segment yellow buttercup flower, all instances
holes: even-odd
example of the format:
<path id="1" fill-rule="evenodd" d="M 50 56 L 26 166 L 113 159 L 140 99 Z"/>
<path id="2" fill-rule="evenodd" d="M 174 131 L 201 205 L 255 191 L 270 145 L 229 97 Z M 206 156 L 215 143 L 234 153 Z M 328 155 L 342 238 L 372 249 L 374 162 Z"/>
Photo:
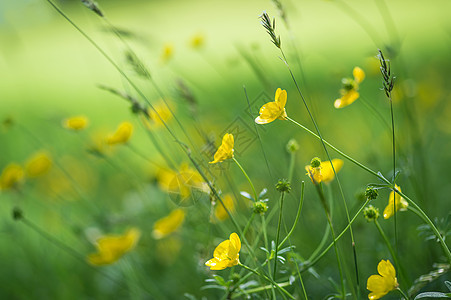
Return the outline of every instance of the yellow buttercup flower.
<path id="1" fill-rule="evenodd" d="M 259 115 L 254 121 L 258 124 L 267 124 L 277 119 L 286 120 L 287 116 L 286 112 L 285 107 L 287 100 L 287 94 L 286 90 L 281 90 L 283 89 L 278 88 L 275 95 L 275 102 L 269 102 L 265 104 L 260 108 Z"/>
<path id="2" fill-rule="evenodd" d="M 172 112 L 170 110 L 174 111 L 174 109 L 172 105 L 170 106 L 171 110 L 168 107 L 163 101 L 164 100 L 160 100 L 160 102 L 154 105 L 153 106 L 154 109 L 150 108 L 148 108 L 147 112 L 147 116 L 142 115 L 141 119 L 143 123 L 148 129 L 157 128 L 163 126 L 165 122 L 166 123 L 172 119 Z"/>
<path id="3" fill-rule="evenodd" d="M 235 233 L 232 233 L 229 238 L 229 239 L 222 242 L 218 245 L 214 251 L 214 257 L 205 263 L 205 265 L 209 266 L 211 270 L 222 270 L 228 267 L 233 267 L 239 263 L 239 252 L 241 248 L 241 244 L 239 236 Z"/>
<path id="4" fill-rule="evenodd" d="M 232 134 L 226 133 L 223 138 L 221 146 L 218 149 L 214 155 L 214 160 L 208 163 L 210 163 L 211 164 L 221 162 L 227 159 L 230 159 L 234 157 L 233 152 L 234 154 L 234 148 L 233 150 L 234 144 L 234 138 Z"/>
<path id="5" fill-rule="evenodd" d="M 178 229 L 182 224 L 184 220 L 185 216 L 185 211 L 182 209 L 175 209 L 167 216 L 156 221 L 154 225 L 152 234 L 155 239 L 160 239 L 172 233 Z"/>
<path id="6" fill-rule="evenodd" d="M 367 283 L 367 289 L 372 292 L 368 296 L 369 300 L 374 300 L 379 299 L 384 296 L 389 292 L 399 287 L 396 276 L 396 272 L 393 266 L 389 260 L 381 260 L 378 265 L 377 268 L 379 275 L 372 275 L 368 278 Z"/>
<path id="7" fill-rule="evenodd" d="M 328 183 L 334 179 L 335 175 L 331 165 L 329 161 L 322 161 L 319 166 L 315 167 L 311 165 L 307 165 L 305 168 L 307 172 L 307 174 L 311 179 L 313 183 L 317 184 L 321 182 Z M 332 159 L 332 163 L 336 173 L 340 171 L 343 165 L 343 160 L 339 159 Z"/>
<path id="8" fill-rule="evenodd" d="M 215 219 L 219 221 L 223 221 L 227 219 L 229 216 L 227 212 L 224 208 L 222 204 L 217 201 L 216 204 L 214 212 Z M 225 195 L 223 198 L 223 202 L 225 206 L 230 213 L 233 213 L 235 210 L 235 204 L 233 199 L 231 195 Z"/>
<path id="9" fill-rule="evenodd" d="M 96 247 L 98 252 L 91 254 L 87 256 L 87 261 L 93 265 L 98 265 L 96 266 L 111 264 L 115 262 L 121 258 L 125 254 L 133 249 L 137 243 L 140 237 L 141 233 L 139 229 L 135 228 L 131 228 L 123 235 L 107 235 L 102 237 L 98 239 Z"/>
<path id="10" fill-rule="evenodd" d="M 125 144 L 130 138 L 133 131 L 133 125 L 129 122 L 125 121 L 120 124 L 117 129 L 116 132 L 107 137 L 107 141 L 106 139 L 107 144 L 112 145 L 121 144 Z"/>
<path id="11" fill-rule="evenodd" d="M 71 117 L 64 120 L 63 121 L 63 127 L 67 128 L 68 129 L 77 131 L 82 130 L 87 127 L 88 123 L 88 119 L 86 117 L 82 116 L 74 116 L 76 117 Z"/>
<path id="12" fill-rule="evenodd" d="M 52 161 L 50 157 L 46 152 L 42 151 L 35 154 L 26 162 L 25 167 L 25 171 L 27 176 L 30 177 L 38 177 L 45 174 L 51 169 L 52 165 Z"/>
<path id="13" fill-rule="evenodd" d="M 402 210 L 406 210 L 408 206 L 408 202 L 397 193 L 395 194 L 396 193 L 392 190 L 389 196 L 389 202 L 385 209 L 383 213 L 384 219 L 387 219 L 394 215 L 394 202 L 395 200 L 396 211 Z M 395 188 L 401 192 L 401 188 L 395 184 Z"/>
<path id="14" fill-rule="evenodd" d="M 11 163 L 5 167 L 2 172 L 0 176 L 0 190 L 5 190 L 10 189 L 15 187 L 23 180 L 24 176 L 24 172 L 23 168 L 19 165 L 15 163 Z"/>
<path id="15" fill-rule="evenodd" d="M 343 88 L 340 90 L 341 98 L 335 100 L 334 105 L 335 108 L 342 108 L 351 104 L 360 97 L 358 92 L 359 84 L 365 79 L 365 73 L 360 67 L 355 67 L 353 70 L 354 79 L 348 78 L 343 78 L 342 80 Z"/>

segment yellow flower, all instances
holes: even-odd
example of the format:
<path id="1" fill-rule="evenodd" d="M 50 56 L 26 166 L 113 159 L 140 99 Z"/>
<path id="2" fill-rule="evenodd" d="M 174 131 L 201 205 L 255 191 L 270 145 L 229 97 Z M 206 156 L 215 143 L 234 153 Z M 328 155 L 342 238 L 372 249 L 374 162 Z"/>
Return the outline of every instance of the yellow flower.
<path id="1" fill-rule="evenodd" d="M 200 34 L 196 34 L 191 38 L 189 43 L 192 48 L 197 49 L 201 48 L 205 43 L 205 39 L 204 35 Z"/>
<path id="2" fill-rule="evenodd" d="M 390 195 L 389 196 L 389 202 L 385 209 L 383 213 L 384 219 L 387 219 L 394 215 L 394 209 L 393 211 L 394 206 L 394 202 L 395 200 L 396 211 L 402 210 L 406 210 L 408 206 L 408 202 L 397 193 L 396 192 L 396 196 L 394 191 L 391 191 Z M 401 192 L 401 188 L 395 184 L 395 188 Z"/>
<path id="3" fill-rule="evenodd" d="M 232 233 L 229 238 L 229 240 L 226 240 L 219 244 L 214 251 L 214 257 L 205 263 L 205 265 L 209 266 L 211 270 L 222 270 L 228 267 L 233 267 L 239 263 L 239 252 L 241 248 L 241 243 L 239 237 L 236 233 Z"/>
<path id="4" fill-rule="evenodd" d="M 385 295 L 389 292 L 399 287 L 396 276 L 396 272 L 393 266 L 389 260 L 381 260 L 378 265 L 377 268 L 379 275 L 372 275 L 368 278 L 367 283 L 367 289 L 372 292 L 367 296 L 371 300 L 379 299 Z"/>
<path id="5" fill-rule="evenodd" d="M 166 123 L 172 118 L 172 114 L 171 111 L 165 103 L 164 103 L 162 99 L 160 102 L 155 105 L 153 105 L 154 109 L 148 108 L 147 113 L 148 118 L 144 116 L 142 116 L 142 121 L 145 126 L 150 129 L 153 127 L 156 128 L 160 127 L 164 125 L 163 122 Z M 171 109 L 173 110 L 173 108 L 171 105 Z"/>
<path id="6" fill-rule="evenodd" d="M 198 190 L 204 192 L 208 192 L 208 187 L 204 181 L 201 175 L 196 171 L 192 169 L 186 164 L 182 164 L 179 170 L 177 171 L 165 169 L 160 169 L 157 174 L 157 179 L 160 187 L 171 195 L 179 197 L 180 204 L 187 200 L 194 190 Z"/>
<path id="7" fill-rule="evenodd" d="M 121 258 L 125 254 L 133 249 L 137 243 L 140 237 L 141 233 L 139 229 L 135 228 L 131 228 L 123 235 L 107 235 L 102 237 L 98 239 L 96 247 L 98 252 L 91 254 L 87 256 L 87 261 L 93 265 L 98 265 L 96 266 L 111 264 L 115 262 Z"/>
<path id="8" fill-rule="evenodd" d="M 166 44 L 163 49 L 161 57 L 161 60 L 166 63 L 167 62 L 172 58 L 174 50 L 174 48 L 172 44 Z"/>
<path id="9" fill-rule="evenodd" d="M 185 216 L 184 210 L 180 209 L 175 209 L 167 216 L 156 221 L 154 225 L 152 234 L 155 239 L 160 239 L 172 233 L 178 229 L 182 224 L 184 220 Z"/>
<path id="10" fill-rule="evenodd" d="M 83 129 L 87 127 L 88 123 L 88 119 L 86 117 L 82 116 L 74 116 L 76 117 L 71 117 L 64 120 L 63 121 L 63 127 L 67 128 L 68 129 L 78 131 Z"/>
<path id="11" fill-rule="evenodd" d="M 260 108 L 259 115 L 254 121 L 258 124 L 267 124 L 277 119 L 286 120 L 287 116 L 286 112 L 285 107 L 287 100 L 287 94 L 286 90 L 281 90 L 283 89 L 278 88 L 275 95 L 275 102 L 269 102 L 265 104 Z"/>
<path id="12" fill-rule="evenodd" d="M 109 136 L 108 136 L 106 141 L 108 145 L 124 144 L 129 140 L 133 131 L 133 125 L 129 122 L 125 121 L 127 122 L 122 122 L 117 129 L 116 132 Z"/>
<path id="13" fill-rule="evenodd" d="M 214 160 L 208 163 L 210 163 L 211 164 L 221 162 L 227 159 L 230 159 L 234 157 L 233 153 L 234 151 L 233 146 L 234 148 L 234 138 L 232 134 L 226 133 L 223 138 L 221 146 L 218 149 L 214 155 Z"/>
<path id="14" fill-rule="evenodd" d="M 335 108 L 342 108 L 351 104 L 360 97 L 358 92 L 359 84 L 365 79 L 365 73 L 360 67 L 355 67 L 353 70 L 354 79 L 347 78 L 343 78 L 342 82 L 344 87 L 340 90 L 341 98 L 335 100 L 334 105 Z"/>
<path id="15" fill-rule="evenodd" d="M 0 190 L 5 190 L 10 189 L 15 187 L 23 180 L 24 176 L 24 172 L 23 168 L 19 165 L 15 163 L 11 163 L 5 167 L 2 172 L 0 176 Z"/>
<path id="16" fill-rule="evenodd" d="M 322 161 L 319 167 L 312 167 L 311 165 L 307 165 L 305 168 L 307 172 L 307 175 L 311 178 L 313 183 L 317 184 L 321 182 L 328 183 L 332 181 L 334 179 L 335 175 L 331 165 L 329 161 Z M 343 165 L 343 160 L 339 159 L 332 159 L 332 163 L 336 173 L 338 173 L 341 169 Z"/>
<path id="17" fill-rule="evenodd" d="M 42 151 L 35 154 L 26 162 L 25 166 L 25 170 L 28 177 L 37 177 L 43 175 L 49 171 L 51 169 L 52 165 L 52 161 L 50 157 L 46 152 Z"/>
<path id="18" fill-rule="evenodd" d="M 214 212 L 215 219 L 219 221 L 223 221 L 227 219 L 229 216 L 221 203 L 218 201 L 216 204 Z M 231 213 L 235 211 L 235 205 L 233 199 L 231 195 L 227 195 L 223 197 L 223 202 L 228 211 Z"/>

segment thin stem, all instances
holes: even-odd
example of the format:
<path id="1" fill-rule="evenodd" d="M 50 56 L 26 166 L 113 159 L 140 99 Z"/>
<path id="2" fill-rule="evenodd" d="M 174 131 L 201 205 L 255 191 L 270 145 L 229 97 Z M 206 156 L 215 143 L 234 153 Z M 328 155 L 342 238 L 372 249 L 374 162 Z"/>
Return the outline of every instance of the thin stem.
<path id="1" fill-rule="evenodd" d="M 280 229 L 282 221 L 283 208 L 283 204 L 285 195 L 285 192 L 282 192 L 280 196 L 279 203 L 280 203 L 279 210 L 279 214 L 277 230 L 276 238 L 274 263 L 273 278 L 276 279 L 276 270 L 278 258 L 277 259 L 279 246 Z"/>
<path id="2" fill-rule="evenodd" d="M 300 200 L 299 204 L 298 209 L 295 220 L 292 226 L 292 227 L 285 238 L 278 244 L 277 248 L 280 250 L 285 242 L 287 241 L 294 231 L 295 228 L 298 223 L 300 216 L 304 200 L 304 189 L 305 183 L 303 180 L 301 183 L 301 193 Z"/>
<path id="3" fill-rule="evenodd" d="M 243 234 L 244 236 L 247 232 L 247 231 L 249 228 L 255 216 L 255 213 L 252 213 L 251 217 L 249 218 L 248 222 L 243 230 Z"/>
<path id="4" fill-rule="evenodd" d="M 404 298 L 405 300 L 409 300 L 409 298 L 398 286 L 397 290 Z"/>
<path id="5" fill-rule="evenodd" d="M 264 214 L 261 214 L 262 229 L 264 240 L 265 247 L 268 251 L 269 253 L 269 245 L 266 227 L 267 225 L 266 218 Z M 271 276 L 271 267 L 269 263 L 267 265 L 267 267 L 269 276 Z M 274 299 L 276 299 L 274 287 L 271 290 L 273 298 Z M 269 256 L 267 253 L 266 261 L 265 262 L 269 262 L 270 257 Z"/>
<path id="6" fill-rule="evenodd" d="M 273 284 L 281 293 L 287 296 L 291 299 L 295 299 L 293 296 L 276 282 L 272 279 L 263 274 L 262 274 L 257 271 L 252 269 L 247 266 L 240 263 L 237 264 L 239 265 L 245 269 L 259 276 Z"/>
<path id="7" fill-rule="evenodd" d="M 390 94 L 389 100 L 390 104 L 391 121 L 392 135 L 392 139 L 393 171 L 393 186 L 395 186 L 396 174 L 396 157 L 395 136 L 395 130 L 394 117 L 393 106 L 393 102 L 391 98 L 391 92 Z M 398 252 L 398 248 L 397 227 L 397 218 L 396 205 L 396 201 L 393 201 L 394 221 L 395 244 L 395 248 L 396 252 Z"/>
<path id="8" fill-rule="evenodd" d="M 250 178 L 247 174 L 243 167 L 241 165 L 236 159 L 234 156 L 232 159 L 237 165 L 240 169 L 246 178 L 250 185 L 254 195 L 254 201 L 258 201 L 258 195 Z"/>
<path id="9" fill-rule="evenodd" d="M 275 288 L 274 287 L 272 284 L 270 285 L 268 285 L 251 289 L 245 290 L 244 289 L 241 293 L 235 294 L 233 294 L 231 298 L 233 299 L 246 295 L 248 295 L 271 289 Z M 283 283 L 279 283 L 280 288 L 281 287 L 289 286 L 292 284 L 289 282 L 285 282 Z"/>

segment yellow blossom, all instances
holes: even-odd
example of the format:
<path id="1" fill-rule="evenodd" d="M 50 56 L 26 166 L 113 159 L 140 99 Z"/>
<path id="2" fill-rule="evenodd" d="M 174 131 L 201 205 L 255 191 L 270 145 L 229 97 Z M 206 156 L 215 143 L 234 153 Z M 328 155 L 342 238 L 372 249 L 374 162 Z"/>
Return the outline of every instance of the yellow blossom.
<path id="1" fill-rule="evenodd" d="M 37 177 L 45 174 L 46 173 L 51 169 L 52 165 L 52 161 L 50 157 L 46 152 L 42 151 L 35 154 L 26 162 L 25 167 L 26 175 L 29 177 Z"/>
<path id="2" fill-rule="evenodd" d="M 239 236 L 235 233 L 232 233 L 229 238 L 229 239 L 222 242 L 218 245 L 214 251 L 214 257 L 205 263 L 205 265 L 209 266 L 211 270 L 222 270 L 228 267 L 233 267 L 239 263 L 239 252 L 241 248 L 241 244 Z"/>
<path id="3" fill-rule="evenodd" d="M 24 176 L 24 172 L 23 168 L 19 165 L 15 163 L 11 163 L 5 167 L 2 172 L 0 176 L 0 190 L 5 190 L 10 189 L 15 187 L 23 180 Z"/>
<path id="4" fill-rule="evenodd" d="M 234 148 L 234 138 L 232 134 L 226 133 L 223 138 L 221 146 L 218 149 L 214 155 L 214 160 L 210 162 L 211 164 L 221 162 L 227 159 L 230 159 L 234 157 L 233 153 L 234 151 L 233 146 Z"/>
<path id="5" fill-rule="evenodd" d="M 346 78 L 342 79 L 343 84 L 343 88 L 340 90 L 341 98 L 335 100 L 334 105 L 335 108 L 342 108 L 351 104 L 360 97 L 358 92 L 359 84 L 365 79 L 365 73 L 360 67 L 355 67 L 353 70 L 354 79 Z"/>
<path id="6" fill-rule="evenodd" d="M 204 35 L 199 33 L 195 35 L 191 38 L 189 43 L 192 48 L 196 49 L 200 49 L 205 43 L 205 39 Z"/>
<path id="7" fill-rule="evenodd" d="M 219 221 L 223 221 L 227 219 L 229 216 L 227 212 L 219 201 L 217 201 L 216 204 L 214 212 L 215 219 Z M 234 201 L 231 195 L 225 195 L 223 199 L 223 202 L 228 211 L 231 213 L 235 211 L 235 206 Z"/>
<path id="8" fill-rule="evenodd" d="M 107 137 L 107 141 L 106 139 L 107 144 L 112 145 L 121 144 L 125 144 L 130 138 L 133 131 L 133 125 L 129 122 L 125 121 L 120 124 L 117 129 L 116 132 Z"/>
<path id="9" fill-rule="evenodd" d="M 275 102 L 269 102 L 265 104 L 260 108 L 259 115 L 254 121 L 258 124 L 267 124 L 277 119 L 286 120 L 287 116 L 286 112 L 285 107 L 287 100 L 287 94 L 286 90 L 281 90 L 283 89 L 278 88 L 275 95 Z"/>
<path id="10" fill-rule="evenodd" d="M 121 258 L 125 254 L 133 249 L 137 243 L 139 239 L 141 234 L 139 229 L 135 228 L 131 228 L 123 235 L 107 235 L 102 237 L 97 240 L 97 253 L 94 253 L 87 256 L 87 261 L 93 265 L 98 265 L 96 266 L 111 264 L 115 262 Z"/>
<path id="11" fill-rule="evenodd" d="M 175 209 L 167 216 L 162 218 L 155 222 L 152 234 L 155 239 L 160 239 L 172 233 L 178 229 L 182 224 L 184 220 L 185 216 L 185 211 L 182 209 Z"/>
<path id="12" fill-rule="evenodd" d="M 397 193 L 396 192 L 396 196 L 394 191 L 391 191 L 390 195 L 389 196 L 389 202 L 385 209 L 383 213 L 384 219 L 387 219 L 394 215 L 394 209 L 393 211 L 394 206 L 394 202 L 395 200 L 396 211 L 402 210 L 406 210 L 408 206 L 408 202 Z M 401 188 L 395 184 L 395 188 L 401 192 Z"/>
<path id="13" fill-rule="evenodd" d="M 174 52 L 174 48 L 172 44 L 166 44 L 165 46 L 164 44 L 163 50 L 161 56 L 161 60 L 166 63 L 167 62 L 172 58 Z"/>
<path id="14" fill-rule="evenodd" d="M 160 169 L 157 174 L 157 178 L 159 186 L 170 194 L 179 197 L 180 204 L 187 200 L 194 190 L 196 190 L 204 192 L 208 192 L 208 188 L 203 180 L 202 176 L 195 170 L 191 168 L 185 163 L 180 166 L 179 170 L 175 171 L 166 169 Z"/>
<path id="15" fill-rule="evenodd" d="M 147 111 L 147 117 L 143 116 L 142 117 L 141 119 L 143 123 L 146 127 L 150 129 L 153 128 L 157 128 L 162 126 L 170 120 L 171 120 L 173 107 L 171 105 L 171 111 L 165 103 L 164 103 L 162 99 L 161 101 L 154 105 L 153 106 L 154 109 L 150 108 Z"/>
<path id="16" fill-rule="evenodd" d="M 396 276 L 396 272 L 393 266 L 389 260 L 381 260 L 378 265 L 377 268 L 379 275 L 372 275 L 368 278 L 367 283 L 367 289 L 372 292 L 368 296 L 369 300 L 374 300 L 379 299 L 384 296 L 389 292 L 397 288 L 398 288 L 398 284 Z"/>
<path id="17" fill-rule="evenodd" d="M 67 128 L 68 129 L 78 131 L 83 129 L 87 127 L 88 123 L 88 119 L 84 116 L 74 116 L 76 117 L 71 117 L 64 120 L 63 121 L 63 127 Z"/>
<path id="18" fill-rule="evenodd" d="M 307 175 L 311 178 L 313 183 L 317 184 L 321 182 L 328 183 L 332 181 L 334 179 L 335 175 L 331 165 L 329 161 L 322 161 L 319 167 L 312 167 L 311 165 L 307 165 L 305 168 L 307 172 Z M 332 159 L 332 163 L 336 173 L 338 173 L 341 169 L 343 165 L 343 160 L 339 159 Z"/>

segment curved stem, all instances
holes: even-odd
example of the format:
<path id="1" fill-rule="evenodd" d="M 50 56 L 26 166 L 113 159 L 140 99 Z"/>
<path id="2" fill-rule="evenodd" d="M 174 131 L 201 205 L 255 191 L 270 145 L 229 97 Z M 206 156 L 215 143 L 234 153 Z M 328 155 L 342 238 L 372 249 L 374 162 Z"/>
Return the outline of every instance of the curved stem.
<path id="1" fill-rule="evenodd" d="M 405 300 L 409 300 L 409 298 L 398 286 L 397 290 L 404 298 Z"/>
<path id="2" fill-rule="evenodd" d="M 285 195 L 285 192 L 282 192 L 279 201 L 280 204 L 279 209 L 279 214 L 277 230 L 276 238 L 274 264 L 273 277 L 275 280 L 276 276 L 276 271 L 277 263 L 278 259 L 277 258 L 278 254 L 280 230 L 281 225 L 282 221 L 283 207 L 283 203 Z"/>
<path id="3" fill-rule="evenodd" d="M 252 182 L 250 178 L 244 169 L 241 165 L 236 159 L 234 156 L 232 159 L 237 165 L 240 169 L 246 178 L 250 185 L 254 195 L 254 201 L 258 201 L 258 195 Z"/>
<path id="4" fill-rule="evenodd" d="M 296 217 L 291 229 L 290 230 L 287 235 L 278 245 L 277 249 L 280 250 L 280 249 L 286 241 L 287 241 L 294 231 L 295 228 L 299 220 L 303 204 L 304 198 L 304 187 L 305 183 L 303 180 L 301 183 L 301 192 L 300 201 L 297 212 Z"/>

